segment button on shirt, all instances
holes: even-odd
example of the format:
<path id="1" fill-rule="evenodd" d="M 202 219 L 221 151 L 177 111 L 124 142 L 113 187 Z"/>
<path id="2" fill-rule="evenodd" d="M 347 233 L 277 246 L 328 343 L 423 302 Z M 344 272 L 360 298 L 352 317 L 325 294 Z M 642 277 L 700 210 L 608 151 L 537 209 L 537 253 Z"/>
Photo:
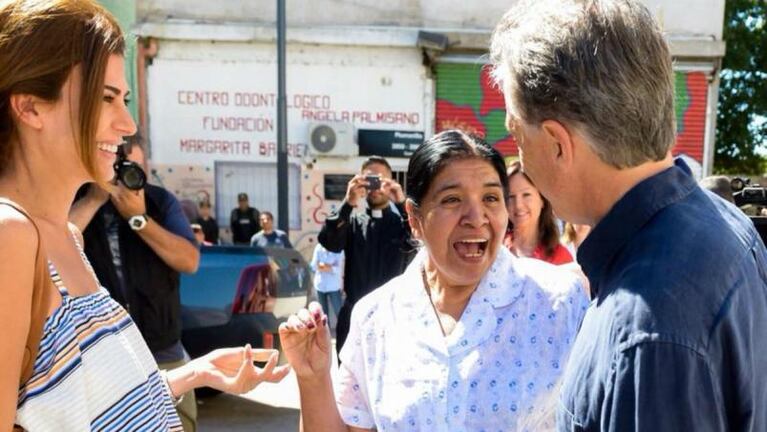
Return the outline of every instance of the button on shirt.
<path id="1" fill-rule="evenodd" d="M 360 300 L 352 312 L 351 331 L 340 356 L 342 361 L 336 388 L 337 403 L 343 419 L 350 426 L 388 431 L 515 431 L 517 420 L 522 416 L 536 412 L 536 399 L 554 389 L 588 301 L 578 280 L 572 273 L 538 260 L 515 258 L 503 247 L 497 258 L 477 288 L 455 328 L 447 337 L 443 336 L 423 284 L 421 273 L 426 252 L 422 250 L 403 274 Z"/>
<path id="2" fill-rule="evenodd" d="M 564 375 L 558 422 L 559 431 L 767 431 L 767 276 L 767 253 L 752 224 L 736 207 L 700 188 L 680 163 L 640 183 L 622 197 L 592 231 L 578 250 L 578 258 L 597 296 L 587 312 Z"/>

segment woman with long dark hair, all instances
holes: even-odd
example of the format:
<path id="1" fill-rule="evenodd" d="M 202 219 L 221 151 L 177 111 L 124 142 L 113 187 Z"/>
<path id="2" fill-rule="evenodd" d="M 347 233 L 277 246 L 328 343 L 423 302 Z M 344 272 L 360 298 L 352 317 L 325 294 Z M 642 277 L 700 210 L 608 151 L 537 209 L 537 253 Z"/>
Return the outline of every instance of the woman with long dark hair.
<path id="1" fill-rule="evenodd" d="M 516 259 L 501 245 L 508 219 L 504 200 L 507 188 L 504 161 L 498 152 L 482 140 L 454 130 L 439 133 L 418 148 L 409 161 L 406 208 L 413 235 L 423 245 L 404 273 L 359 300 L 352 313 L 349 337 L 340 354 L 341 365 L 334 393 L 329 370 L 331 345 L 326 316 L 317 302 L 293 315 L 279 328 L 283 351 L 296 372 L 300 392 L 303 423 L 309 431 L 447 431 L 516 430 L 520 420 L 541 410 L 540 398 L 553 391 L 588 301 L 576 277 L 566 270 L 533 259 Z"/>

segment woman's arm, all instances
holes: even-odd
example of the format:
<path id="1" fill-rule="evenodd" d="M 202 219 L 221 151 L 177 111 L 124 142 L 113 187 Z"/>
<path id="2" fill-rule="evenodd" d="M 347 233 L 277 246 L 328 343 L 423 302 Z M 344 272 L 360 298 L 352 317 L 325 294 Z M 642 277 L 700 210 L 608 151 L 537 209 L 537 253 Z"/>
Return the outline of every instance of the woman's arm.
<path id="1" fill-rule="evenodd" d="M 243 347 L 218 349 L 202 357 L 193 360 L 183 366 L 166 372 L 169 387 L 174 399 L 198 387 L 210 387 L 227 393 L 240 394 L 248 392 L 262 382 L 280 382 L 290 370 L 289 366 L 276 366 L 279 356 L 277 350 L 269 349 L 255 349 L 247 345 Z M 254 361 L 268 361 L 263 369 L 256 367 Z"/>
<path id="2" fill-rule="evenodd" d="M 8 206 L 0 206 L 0 236 L 3 240 L 0 244 L 0 292 L 2 299 L 0 303 L 0 327 L 4 335 L 0 339 L 0 413 L 0 430 L 4 431 L 11 430 L 15 420 L 19 383 L 25 348 L 30 326 L 35 262 L 38 240 L 36 231 L 30 221 Z"/>
<path id="3" fill-rule="evenodd" d="M 301 409 L 301 429 L 310 432 L 362 432 L 368 429 L 349 428 L 342 419 L 336 404 L 330 373 L 330 363 L 332 359 L 332 347 L 327 317 L 318 303 L 314 302 L 291 317 L 279 327 L 281 344 L 287 358 L 296 373 L 300 393 Z"/>
<path id="4" fill-rule="evenodd" d="M 298 379 L 298 383 L 300 395 L 301 417 L 301 431 L 316 432 L 336 432 L 359 431 L 367 431 L 364 429 L 357 429 L 346 426 L 341 417 L 336 405 L 331 378 L 329 373 L 316 379 Z M 311 425 L 308 429 L 303 425 Z"/>

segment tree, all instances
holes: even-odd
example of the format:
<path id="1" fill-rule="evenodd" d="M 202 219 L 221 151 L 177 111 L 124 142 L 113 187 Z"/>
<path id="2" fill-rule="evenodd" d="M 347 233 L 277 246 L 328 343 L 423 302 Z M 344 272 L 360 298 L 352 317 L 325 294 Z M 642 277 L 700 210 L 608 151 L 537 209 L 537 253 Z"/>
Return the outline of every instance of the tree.
<path id="1" fill-rule="evenodd" d="M 762 173 L 765 166 L 765 159 L 763 155 L 767 150 L 767 0 L 726 0 L 725 8 L 724 37 L 727 47 L 722 67 L 718 109 L 714 171 L 721 173 L 757 175 Z"/>

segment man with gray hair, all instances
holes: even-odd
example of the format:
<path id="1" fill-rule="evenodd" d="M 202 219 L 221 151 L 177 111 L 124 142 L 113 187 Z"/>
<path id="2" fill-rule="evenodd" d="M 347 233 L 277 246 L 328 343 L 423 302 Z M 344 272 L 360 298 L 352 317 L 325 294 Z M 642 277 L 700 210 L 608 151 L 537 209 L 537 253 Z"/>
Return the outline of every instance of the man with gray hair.
<path id="1" fill-rule="evenodd" d="M 767 252 L 749 220 L 735 208 L 698 187 L 684 163 L 673 160 L 670 152 L 675 140 L 673 72 L 668 45 L 650 12 L 636 0 L 538 0 L 518 2 L 502 19 L 492 36 L 491 53 L 495 75 L 504 93 L 507 107 L 507 126 L 518 142 L 523 167 L 562 219 L 595 227 L 578 251 L 578 260 L 589 278 L 594 299 L 584 319 L 562 380 L 562 393 L 557 415 L 560 431 L 767 431 Z"/>

